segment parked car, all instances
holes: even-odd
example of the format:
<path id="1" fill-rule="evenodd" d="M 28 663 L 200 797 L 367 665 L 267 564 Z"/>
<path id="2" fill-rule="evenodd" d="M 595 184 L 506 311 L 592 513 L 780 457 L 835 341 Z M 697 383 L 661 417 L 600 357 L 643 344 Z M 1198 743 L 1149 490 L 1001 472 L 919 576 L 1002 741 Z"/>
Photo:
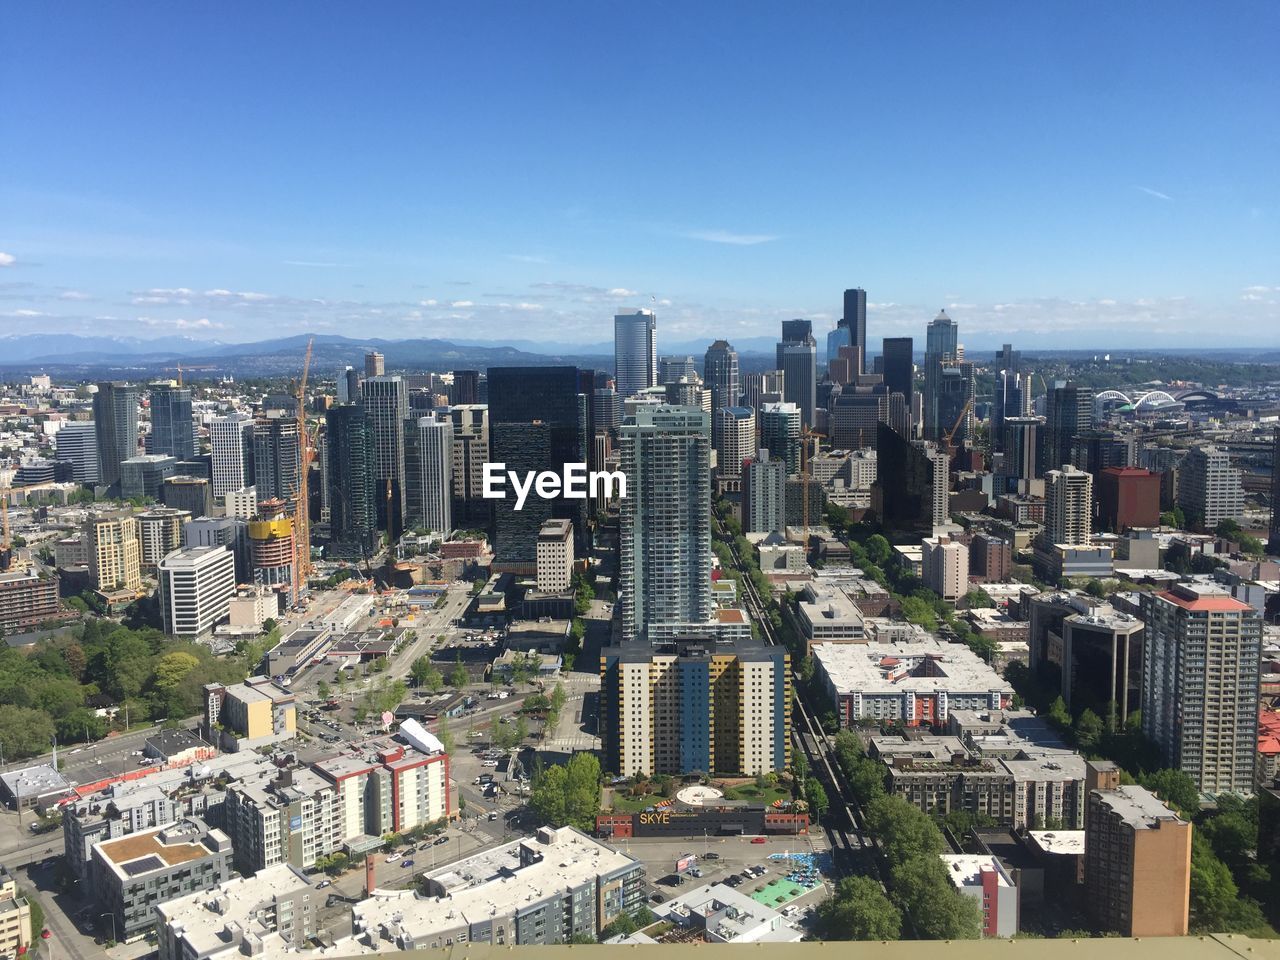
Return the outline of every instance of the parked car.
<path id="1" fill-rule="evenodd" d="M 704 855 L 704 859 L 711 860 L 720 860 L 720 854 L 713 852 L 709 852 Z"/>
<path id="2" fill-rule="evenodd" d="M 449 837 L 445 836 L 439 836 L 433 843 L 434 846 L 438 846 L 449 842 Z"/>
<path id="3" fill-rule="evenodd" d="M 326 879 L 320 882 L 316 887 L 316 889 L 324 889 L 332 885 L 332 880 Z"/>
<path id="4" fill-rule="evenodd" d="M 414 865 L 414 861 L 411 859 L 407 859 L 401 862 L 401 868 L 410 868 Z"/>
<path id="5" fill-rule="evenodd" d="M 394 853 L 385 858 L 385 863 L 391 863 L 396 862 L 400 860 L 402 856 L 400 853 Z"/>
<path id="6" fill-rule="evenodd" d="M 753 844 L 762 844 L 766 842 L 766 838 L 762 836 L 752 837 L 751 842 Z"/>

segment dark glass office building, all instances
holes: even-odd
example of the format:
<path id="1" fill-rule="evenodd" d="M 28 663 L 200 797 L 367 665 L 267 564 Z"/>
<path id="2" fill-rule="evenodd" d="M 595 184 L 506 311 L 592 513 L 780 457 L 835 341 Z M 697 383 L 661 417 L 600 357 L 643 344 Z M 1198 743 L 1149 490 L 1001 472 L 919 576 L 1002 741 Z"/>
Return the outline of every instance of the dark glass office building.
<path id="1" fill-rule="evenodd" d="M 140 387 L 122 382 L 100 382 L 93 401 L 94 419 L 96 428 L 99 465 L 99 483 L 105 486 L 118 488 L 121 474 L 120 462 L 138 455 L 138 415 Z"/>
<path id="2" fill-rule="evenodd" d="M 327 413 L 325 449 L 329 488 L 331 542 L 328 553 L 337 557 L 358 558 L 370 556 L 378 540 L 374 440 L 372 426 L 360 403 L 332 407 Z"/>
<path id="3" fill-rule="evenodd" d="M 190 459 L 196 454 L 193 419 L 192 393 L 189 388 L 163 383 L 150 386 L 151 440 L 149 453 L 172 456 L 181 461 Z"/>

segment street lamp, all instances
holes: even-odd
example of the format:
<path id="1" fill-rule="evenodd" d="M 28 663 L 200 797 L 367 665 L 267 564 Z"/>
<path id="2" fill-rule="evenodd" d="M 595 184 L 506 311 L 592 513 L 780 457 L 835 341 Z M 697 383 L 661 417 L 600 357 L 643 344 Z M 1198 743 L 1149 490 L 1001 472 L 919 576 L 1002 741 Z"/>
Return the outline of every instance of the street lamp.
<path id="1" fill-rule="evenodd" d="M 111 921 L 111 925 L 112 935 L 111 940 L 116 943 L 116 930 L 114 913 L 109 912 L 100 914 L 100 917 L 109 917 Z"/>

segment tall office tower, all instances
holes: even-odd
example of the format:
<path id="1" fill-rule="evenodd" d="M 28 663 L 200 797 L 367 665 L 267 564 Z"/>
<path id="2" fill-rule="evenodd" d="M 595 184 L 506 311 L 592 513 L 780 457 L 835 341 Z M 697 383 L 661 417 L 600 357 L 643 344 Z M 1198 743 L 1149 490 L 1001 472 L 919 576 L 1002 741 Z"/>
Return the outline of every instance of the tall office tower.
<path id="1" fill-rule="evenodd" d="M 709 391 L 705 391 L 701 382 L 696 376 L 692 378 L 683 377 L 678 381 L 664 384 L 665 401 L 668 405 L 685 406 L 693 406 L 702 409 L 710 415 L 710 396 Z"/>
<path id="2" fill-rule="evenodd" d="M 783 372 L 783 401 L 796 404 L 800 410 L 803 427 L 813 427 L 817 402 L 817 388 L 816 343 L 812 336 L 810 320 L 791 320 L 782 322 L 782 339 L 777 345 L 777 368 Z"/>
<path id="3" fill-rule="evenodd" d="M 1042 454 L 1043 422 L 1040 418 L 1028 417 L 1006 417 L 1003 422 L 1002 455 L 999 479 L 1002 493 L 1009 492 L 1030 493 L 1030 483 L 1042 476 Z"/>
<path id="4" fill-rule="evenodd" d="M 124 511 L 112 513 L 91 515 L 85 520 L 82 533 L 88 556 L 89 575 L 95 589 L 106 592 L 125 591 L 138 591 L 141 587 L 141 535 L 137 519 Z"/>
<path id="5" fill-rule="evenodd" d="M 687 356 L 670 355 L 659 358 L 658 385 L 666 385 L 680 382 L 683 379 L 693 380 L 699 376 L 693 356 Z"/>
<path id="6" fill-rule="evenodd" d="M 158 603 L 161 611 L 164 633 L 197 641 L 211 639 L 215 626 L 228 616 L 236 585 L 234 556 L 225 546 L 205 546 L 176 550 L 165 556 L 158 566 Z"/>
<path id="7" fill-rule="evenodd" d="M 1096 500 L 1098 517 L 1102 528 L 1117 533 L 1132 528 L 1153 527 L 1159 525 L 1161 476 L 1144 469 L 1133 467 L 1107 467 L 1098 475 Z"/>
<path id="8" fill-rule="evenodd" d="M 373 430 L 375 477 L 378 492 L 377 499 L 378 520 L 380 529 L 386 530 L 393 543 L 404 529 L 405 502 L 404 475 L 405 468 L 403 424 L 409 414 L 407 386 L 403 378 L 396 376 L 375 375 L 362 381 L 362 406 Z"/>
<path id="9" fill-rule="evenodd" d="M 871 388 L 857 388 L 847 385 L 835 400 L 830 412 L 827 432 L 833 449 L 853 449 L 874 448 L 877 440 L 877 423 L 891 423 L 892 397 L 897 396 L 898 426 L 905 426 L 905 409 L 900 394 L 890 395 L 882 384 Z"/>
<path id="10" fill-rule="evenodd" d="M 1093 476 L 1069 464 L 1060 469 L 1048 471 L 1045 476 L 1045 518 L 1042 536 L 1045 545 L 1050 546 L 1058 544 L 1074 546 L 1088 544 L 1092 537 L 1093 493 Z"/>
<path id="11" fill-rule="evenodd" d="M 364 372 L 365 378 L 371 378 L 385 375 L 385 359 L 382 353 L 375 351 L 371 351 L 365 354 L 364 361 Z"/>
<path id="12" fill-rule="evenodd" d="M 100 382 L 93 400 L 94 421 L 97 433 L 98 465 L 98 484 L 118 488 L 120 477 L 120 462 L 138 455 L 138 410 L 141 390 L 136 386 L 121 382 Z"/>
<path id="13" fill-rule="evenodd" d="M 210 434 L 212 469 L 212 491 L 215 499 L 224 497 L 227 493 L 245 488 L 254 484 L 253 440 L 254 432 L 254 419 L 246 414 L 237 413 L 222 417 L 217 417 L 210 421 Z"/>
<path id="14" fill-rule="evenodd" d="M 922 578 L 926 587 L 934 591 L 947 603 L 954 604 L 968 592 L 969 552 L 965 545 L 945 534 L 935 537 L 922 538 Z"/>
<path id="15" fill-rule="evenodd" d="M 69 461 L 72 465 L 72 475 L 74 482 L 82 484 L 94 484 L 98 482 L 99 474 L 99 465 L 96 426 L 94 422 L 77 421 L 65 423 L 55 435 L 55 446 L 57 459 Z"/>
<path id="16" fill-rule="evenodd" d="M 335 406 L 326 413 L 325 450 L 329 487 L 331 544 L 330 552 L 337 556 L 349 558 L 368 557 L 374 550 L 378 537 L 377 529 L 375 446 L 372 426 L 361 404 Z"/>
<path id="17" fill-rule="evenodd" d="M 1231 596 L 1224 588 L 1199 584 L 1178 583 L 1165 592 L 1142 594 L 1141 615 L 1147 626 L 1143 644 L 1142 725 L 1145 735 L 1159 746 L 1166 766 L 1177 767 L 1192 777 L 1202 792 L 1253 793 L 1258 724 L 1261 617 L 1253 607 Z"/>
<path id="18" fill-rule="evenodd" d="M 546 593 L 562 593 L 571 589 L 573 579 L 574 553 L 572 524 L 566 520 L 549 520 L 541 527 L 537 543 L 537 555 L 535 581 L 537 590 Z"/>
<path id="19" fill-rule="evenodd" d="M 924 416 L 923 431 L 926 439 L 937 440 L 951 427 L 951 423 L 943 424 L 943 412 L 940 408 L 939 401 L 942 391 L 942 370 L 944 364 L 956 365 L 959 350 L 958 339 L 958 328 L 943 309 L 929 324 L 926 333 L 926 346 L 924 362 Z"/>
<path id="20" fill-rule="evenodd" d="M 151 441 L 151 453 L 172 456 L 179 460 L 187 460 L 196 455 L 196 450 L 191 390 L 172 383 L 155 383 L 150 385 Z"/>
<path id="21" fill-rule="evenodd" d="M 800 448 L 802 428 L 801 412 L 795 403 L 765 403 L 757 415 L 761 447 L 768 449 L 773 458 L 783 462 L 789 475 L 799 473 L 801 466 Z"/>
<path id="22" fill-rule="evenodd" d="M 144 454 L 123 460 L 120 465 L 120 496 L 126 499 L 143 498 L 158 499 L 165 479 L 176 474 L 176 459 L 171 456 Z"/>
<path id="23" fill-rule="evenodd" d="M 454 370 L 453 375 L 453 383 L 450 398 L 451 405 L 467 405 L 480 403 L 479 398 L 479 387 L 480 375 L 478 370 Z"/>
<path id="24" fill-rule="evenodd" d="M 786 521 L 785 510 L 786 465 L 784 461 L 771 457 L 768 449 L 760 449 L 752 459 L 743 465 L 742 474 L 741 515 L 743 531 L 752 533 L 785 532 Z"/>
<path id="25" fill-rule="evenodd" d="M 1093 424 L 1094 405 L 1092 388 L 1069 381 L 1054 386 L 1047 394 L 1046 451 L 1046 465 L 1048 469 L 1058 469 L 1063 465 L 1072 462 L 1073 444 L 1075 437 L 1091 429 Z"/>
<path id="26" fill-rule="evenodd" d="M 742 405 L 751 407 L 757 412 L 757 422 L 759 425 L 759 416 L 766 403 L 781 402 L 783 398 L 784 375 L 780 369 L 746 374 L 743 379 Z"/>
<path id="27" fill-rule="evenodd" d="M 656 318 L 653 312 L 646 310 L 637 310 L 632 313 L 617 314 L 614 319 L 615 347 L 615 382 L 617 391 L 622 398 L 628 398 L 638 392 L 657 385 Z"/>
<path id="28" fill-rule="evenodd" d="M 507 464 L 505 469 L 524 477 L 528 471 L 562 471 L 565 463 L 586 461 L 586 439 L 582 434 L 577 369 L 570 366 L 546 367 L 494 367 L 489 369 L 489 406 L 490 462 Z M 576 537 L 582 538 L 586 501 L 530 496 L 520 511 L 515 511 L 515 493 L 508 488 L 505 499 L 492 499 L 495 561 L 499 568 L 515 572 L 535 572 L 537 534 L 545 520 L 557 518 L 573 520 Z"/>
<path id="29" fill-rule="evenodd" d="M 330 522 L 330 493 L 329 466 L 326 448 L 326 436 L 320 432 L 314 439 L 313 467 L 318 475 L 309 478 L 309 491 L 314 503 L 318 498 L 318 521 L 327 527 Z"/>
<path id="30" fill-rule="evenodd" d="M 964 441 L 972 438 L 974 434 L 975 416 L 974 407 L 976 384 L 974 364 L 966 362 L 943 361 L 934 364 L 933 393 L 935 414 L 937 418 L 935 440 L 944 441 L 950 436 L 952 444 L 958 447 Z"/>
<path id="31" fill-rule="evenodd" d="M 1084 899 L 1098 928 L 1128 937 L 1184 937 L 1188 932 L 1193 827 L 1144 787 L 1121 785 L 1119 767 L 1111 761 L 1088 761 L 1085 778 Z"/>
<path id="32" fill-rule="evenodd" d="M 1280 426 L 1273 429 L 1272 443 L 1270 499 L 1271 503 L 1269 534 L 1267 549 L 1272 555 L 1280 555 Z"/>
<path id="33" fill-rule="evenodd" d="M 592 408 L 591 435 L 596 436 L 603 434 L 615 435 L 622 421 L 622 406 L 621 399 L 612 385 L 595 387 Z"/>
<path id="34" fill-rule="evenodd" d="M 706 629 L 712 617 L 710 526 L 710 422 L 705 412 L 692 408 L 661 405 L 642 407 L 621 426 L 621 468 L 627 479 L 627 496 L 621 500 L 619 589 L 624 642 L 639 639 L 655 642 Z"/>
<path id="35" fill-rule="evenodd" d="M 185 511 L 193 518 L 208 516 L 212 510 L 212 499 L 210 483 L 207 479 L 183 475 L 175 475 L 164 479 L 159 500 L 168 507 Z"/>
<path id="36" fill-rule="evenodd" d="M 338 376 L 336 380 L 336 390 L 338 403 L 343 404 L 355 402 L 359 399 L 358 384 L 359 375 L 349 364 Z M 355 382 L 356 390 L 352 392 L 352 378 Z"/>
<path id="37" fill-rule="evenodd" d="M 455 524 L 472 523 L 487 526 L 489 519 L 489 505 L 483 498 L 483 464 L 489 460 L 490 438 L 488 408 L 485 404 L 453 405 L 448 412 L 453 424 L 453 462 L 452 466 L 453 508 L 452 513 Z"/>
<path id="38" fill-rule="evenodd" d="M 994 399 L 992 407 L 990 436 L 993 450 L 1001 450 L 1004 437 L 1003 424 L 1008 417 L 1021 416 L 1023 407 L 1021 392 L 1022 380 L 1017 372 L 1002 368 L 996 375 L 994 387 Z"/>
<path id="39" fill-rule="evenodd" d="M 858 366 L 854 374 L 867 373 L 867 361 L 868 343 L 866 335 L 866 291 L 860 288 L 844 290 L 842 323 L 849 329 L 849 345 L 853 347 L 857 354 Z"/>
<path id="40" fill-rule="evenodd" d="M 602 650 L 601 709 L 602 739 L 608 766 L 624 775 L 689 774 L 760 776 L 785 769 L 788 764 L 790 686 L 788 654 L 781 648 L 752 640 L 724 643 L 709 637 L 684 637 L 659 645 L 621 644 Z"/>
<path id="41" fill-rule="evenodd" d="M 711 394 L 711 411 L 714 418 L 715 411 L 728 407 L 738 406 L 741 399 L 741 390 L 738 354 L 726 340 L 716 340 L 707 350 L 704 359 L 704 384 Z"/>
<path id="42" fill-rule="evenodd" d="M 1244 513 L 1244 493 L 1242 483 L 1242 471 L 1232 466 L 1227 451 L 1212 445 L 1191 448 L 1178 466 L 1178 502 L 1189 525 L 1198 525 L 1211 532 L 1224 519 L 1240 520 Z"/>
<path id="43" fill-rule="evenodd" d="M 913 339 L 908 336 L 898 338 L 884 338 L 882 348 L 882 360 L 884 383 L 889 392 L 902 394 L 909 409 L 914 391 Z"/>
<path id="44" fill-rule="evenodd" d="M 876 478 L 872 488 L 872 507 L 882 524 L 889 532 L 927 536 L 932 535 L 934 528 L 949 522 L 949 457 L 930 442 L 909 440 L 886 424 L 879 423 L 877 439 Z"/>
<path id="45" fill-rule="evenodd" d="M 300 455 L 297 416 L 276 413 L 256 420 L 254 426 L 254 483 L 258 500 L 266 500 L 276 498 L 292 502 L 298 497 L 300 489 Z"/>
<path id="46" fill-rule="evenodd" d="M 451 507 L 453 495 L 452 468 L 454 452 L 454 434 L 452 421 L 449 417 L 432 415 L 425 417 L 410 417 L 404 423 L 406 474 L 406 528 L 419 529 L 447 535 L 453 528 Z"/>
<path id="47" fill-rule="evenodd" d="M 741 476 L 743 462 L 756 451 L 756 420 L 754 411 L 750 407 L 730 406 L 718 409 L 714 414 L 713 431 L 717 456 L 717 475 L 721 478 L 737 478 Z"/>

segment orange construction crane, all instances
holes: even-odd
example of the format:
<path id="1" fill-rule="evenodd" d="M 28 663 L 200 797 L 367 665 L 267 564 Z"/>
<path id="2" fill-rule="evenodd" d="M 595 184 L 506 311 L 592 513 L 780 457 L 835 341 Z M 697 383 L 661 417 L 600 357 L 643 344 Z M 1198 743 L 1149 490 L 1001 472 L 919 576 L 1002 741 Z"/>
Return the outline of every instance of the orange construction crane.
<path id="1" fill-rule="evenodd" d="M 965 402 L 956 421 L 952 427 L 944 436 L 942 445 L 948 456 L 954 456 L 955 448 L 954 437 L 965 420 L 972 406 L 973 402 L 972 398 L 968 398 Z"/>
<path id="2" fill-rule="evenodd" d="M 810 528 L 809 517 L 809 505 L 810 493 L 808 484 L 809 476 L 808 454 L 810 438 L 818 438 L 825 439 L 826 435 L 813 431 L 810 427 L 806 427 L 801 434 L 801 483 L 802 511 L 804 534 L 804 548 L 807 554 L 808 549 Z"/>
<path id="3" fill-rule="evenodd" d="M 296 593 L 300 594 L 312 569 L 311 560 L 309 510 L 309 471 L 314 451 L 306 427 L 306 390 L 313 350 L 314 338 L 310 338 L 307 345 L 302 371 L 296 394 L 297 408 L 296 412 L 299 449 L 299 474 L 294 524 L 296 562 L 298 585 Z"/>

